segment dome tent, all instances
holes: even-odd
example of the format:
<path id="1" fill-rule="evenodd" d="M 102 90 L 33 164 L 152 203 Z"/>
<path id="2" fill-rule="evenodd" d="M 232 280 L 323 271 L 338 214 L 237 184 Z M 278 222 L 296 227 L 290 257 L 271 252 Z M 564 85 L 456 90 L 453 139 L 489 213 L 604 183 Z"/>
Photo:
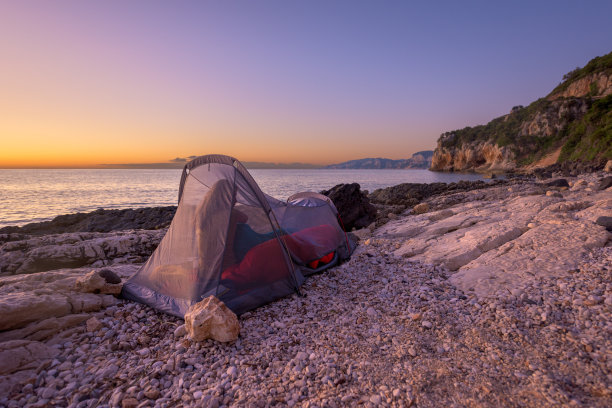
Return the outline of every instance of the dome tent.
<path id="1" fill-rule="evenodd" d="M 208 155 L 196 158 L 185 165 L 180 182 L 178 207 L 168 231 L 152 255 L 136 274 L 125 283 L 122 292 L 124 298 L 137 301 L 170 314 L 183 317 L 190 306 L 211 295 L 215 295 L 237 314 L 241 313 L 297 291 L 305 276 L 325 269 L 349 257 L 355 247 L 338 223 L 337 210 L 329 198 L 313 192 L 299 193 L 282 202 L 263 193 L 245 167 L 237 159 L 220 155 Z"/>

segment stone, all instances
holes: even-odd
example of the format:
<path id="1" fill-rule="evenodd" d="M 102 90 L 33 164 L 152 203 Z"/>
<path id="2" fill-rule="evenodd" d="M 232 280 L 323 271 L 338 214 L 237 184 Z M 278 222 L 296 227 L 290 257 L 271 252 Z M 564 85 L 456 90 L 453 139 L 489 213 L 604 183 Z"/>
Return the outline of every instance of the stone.
<path id="1" fill-rule="evenodd" d="M 174 336 L 175 338 L 180 337 L 182 337 L 186 335 L 186 329 L 185 324 L 181 324 L 183 325 L 179 325 L 174 331 Z"/>
<path id="2" fill-rule="evenodd" d="M 87 331 L 91 332 L 95 332 L 101 329 L 102 328 L 102 324 L 96 317 L 89 318 L 86 323 Z"/>
<path id="3" fill-rule="evenodd" d="M 54 397 L 57 391 L 55 389 L 48 387 L 44 387 L 40 389 L 39 388 L 38 392 L 41 398 L 46 399 L 50 399 Z"/>
<path id="4" fill-rule="evenodd" d="M 130 398 L 124 398 L 121 402 L 121 407 L 124 408 L 136 408 L 139 404 L 138 400 L 135 398 Z"/>
<path id="5" fill-rule="evenodd" d="M 100 372 L 100 377 L 104 379 L 108 379 L 114 377 L 120 368 L 115 364 L 112 364 L 107 367 L 103 368 Z"/>
<path id="6" fill-rule="evenodd" d="M 546 191 L 546 196 L 550 197 L 554 197 L 561 198 L 564 196 L 562 194 L 556 191 L 548 190 L 550 191 Z"/>
<path id="7" fill-rule="evenodd" d="M 366 227 L 371 224 L 375 220 L 377 212 L 376 208 L 371 204 L 367 195 L 361 191 L 359 183 L 352 183 L 350 184 L 340 184 L 333 187 L 329 190 L 322 191 L 321 193 L 327 196 L 331 199 L 338 210 L 341 220 L 348 232 L 354 228 L 358 229 Z"/>
<path id="8" fill-rule="evenodd" d="M 612 187 L 612 176 L 606 176 L 600 180 L 597 186 L 597 190 L 605 190 L 611 187 Z"/>
<path id="9" fill-rule="evenodd" d="M 148 387 L 144 392 L 144 394 L 147 398 L 155 400 L 159 398 L 160 394 L 160 391 L 156 388 L 152 387 Z"/>
<path id="10" fill-rule="evenodd" d="M 301 361 L 307 360 L 309 358 L 308 354 L 302 351 L 301 351 L 297 353 L 295 357 L 296 360 Z"/>
<path id="11" fill-rule="evenodd" d="M 0 343 L 0 360 L 3 364 L 0 364 L 0 375 L 12 374 L 17 371 L 37 368 L 45 361 L 49 360 L 55 357 L 58 353 L 57 349 L 49 347 L 43 343 L 35 341 L 21 340 L 12 340 Z"/>
<path id="12" fill-rule="evenodd" d="M 432 324 L 430 321 L 425 320 L 423 321 L 422 321 L 421 325 L 425 328 L 429 329 L 432 328 L 433 325 Z"/>
<path id="13" fill-rule="evenodd" d="M 78 325 L 87 320 L 91 316 L 88 314 L 75 314 L 73 315 L 68 315 L 57 318 L 53 317 L 36 322 L 34 322 L 24 327 L 24 328 L 0 332 L 0 342 L 11 340 L 24 340 L 41 341 L 49 338 L 62 331 Z"/>
<path id="14" fill-rule="evenodd" d="M 425 213 L 429 211 L 429 205 L 426 203 L 420 203 L 413 207 L 413 212 L 416 214 L 421 214 Z"/>
<path id="15" fill-rule="evenodd" d="M 604 171 L 607 172 L 612 172 L 612 160 L 608 160 L 605 165 L 604 167 Z"/>
<path id="16" fill-rule="evenodd" d="M 116 273 L 109 269 L 101 269 L 99 273 L 100 276 L 105 279 L 106 283 L 111 284 L 117 284 L 121 283 L 121 279 Z"/>
<path id="17" fill-rule="evenodd" d="M 601 216 L 596 219 L 595 223 L 606 228 L 608 231 L 612 231 L 612 216 Z"/>
<path id="18" fill-rule="evenodd" d="M 192 340 L 197 341 L 202 341 L 209 338 L 222 342 L 229 342 L 237 339 L 240 331 L 239 323 L 236 315 L 222 302 L 212 295 L 207 298 L 197 303 L 189 308 L 185 315 L 185 325 L 187 333 Z"/>
<path id="19" fill-rule="evenodd" d="M 566 179 L 560 178 L 562 179 L 555 179 L 545 183 L 543 184 L 549 187 L 570 187 L 568 182 Z"/>
<path id="20" fill-rule="evenodd" d="M 109 274 L 113 272 L 106 269 L 103 277 L 100 271 L 93 270 L 84 276 L 78 279 L 75 283 L 75 290 L 82 292 L 91 293 L 116 294 L 120 294 L 122 289 L 121 280 L 115 273 L 113 276 Z M 106 277 L 112 281 L 119 279 L 119 283 L 108 283 Z"/>

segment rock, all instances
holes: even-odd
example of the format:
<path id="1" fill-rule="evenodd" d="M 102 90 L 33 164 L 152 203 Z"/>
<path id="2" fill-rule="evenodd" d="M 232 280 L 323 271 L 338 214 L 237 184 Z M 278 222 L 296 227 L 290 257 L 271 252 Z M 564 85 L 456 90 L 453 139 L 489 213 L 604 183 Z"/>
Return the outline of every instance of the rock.
<path id="1" fill-rule="evenodd" d="M 54 397 L 57 391 L 53 388 L 48 387 L 44 387 L 40 389 L 39 388 L 38 394 L 39 392 L 40 397 L 44 399 L 50 399 Z"/>
<path id="2" fill-rule="evenodd" d="M 118 372 L 119 368 L 116 364 L 112 364 L 100 370 L 99 375 L 100 379 L 108 379 L 113 378 L 116 374 Z"/>
<path id="3" fill-rule="evenodd" d="M 163 230 L 150 231 L 139 230 L 111 233 L 69 233 L 57 235 L 46 235 L 38 237 L 24 236 L 19 239 L 0 245 L 0 276 L 17 274 L 42 272 L 64 268 L 77 268 L 95 264 L 102 266 L 122 260 L 129 260 L 129 262 L 144 262 L 157 246 L 161 240 L 164 234 Z M 109 274 L 105 274 L 109 279 L 116 280 Z"/>
<path id="4" fill-rule="evenodd" d="M 157 230 L 170 224 L 176 210 L 175 206 L 133 209 L 111 210 L 99 209 L 89 213 L 77 213 L 57 216 L 53 220 L 37 223 L 28 224 L 22 227 L 6 227 L 0 229 L 0 233 L 19 233 L 36 235 L 47 234 L 55 234 L 73 232 L 106 232 L 125 230 Z"/>
<path id="5" fill-rule="evenodd" d="M 599 183 L 597 187 L 597 190 L 605 190 L 611 187 L 612 187 L 612 176 L 607 176 L 598 181 L 600 182 Z"/>
<path id="6" fill-rule="evenodd" d="M 121 283 L 121 279 L 116 273 L 109 269 L 102 269 L 99 273 L 100 276 L 105 279 L 106 283 L 111 284 L 117 284 Z"/>
<path id="7" fill-rule="evenodd" d="M 443 210 L 430 214 L 432 215 L 429 215 L 428 219 L 433 222 L 437 221 L 450 217 L 454 215 L 453 211 L 451 210 L 445 209 L 447 210 Z"/>
<path id="8" fill-rule="evenodd" d="M 562 194 L 556 191 L 548 190 L 550 191 L 546 191 L 546 196 L 550 197 L 554 197 L 561 198 L 564 196 Z"/>
<path id="9" fill-rule="evenodd" d="M 413 211 L 416 214 L 421 214 L 425 213 L 429 211 L 429 207 L 427 203 L 421 203 L 414 206 Z"/>
<path id="10" fill-rule="evenodd" d="M 461 181 L 454 183 L 405 183 L 382 189 L 378 189 L 371 193 L 369 197 L 372 202 L 377 204 L 392 205 L 402 205 L 409 208 L 432 196 L 444 193 L 451 192 L 469 191 L 489 187 L 489 184 L 483 181 Z M 501 180 L 494 183 L 505 183 Z"/>
<path id="11" fill-rule="evenodd" d="M 425 320 L 423 321 L 422 321 L 421 325 L 425 328 L 429 329 L 432 328 L 433 325 L 432 324 L 430 321 Z"/>
<path id="12" fill-rule="evenodd" d="M 596 219 L 595 223 L 604 227 L 609 231 L 612 231 L 612 216 L 601 216 Z"/>
<path id="13" fill-rule="evenodd" d="M 106 269 L 103 275 L 101 271 L 94 270 L 79 279 L 75 282 L 75 290 L 82 292 L 91 293 L 116 294 L 120 294 L 122 288 L 121 279 L 111 271 Z M 107 278 L 114 282 L 119 281 L 118 283 L 108 283 Z"/>
<path id="14" fill-rule="evenodd" d="M 88 314 L 76 314 L 74 315 L 68 315 L 57 318 L 53 317 L 32 323 L 23 328 L 14 330 L 0 332 L 0 342 L 11 340 L 24 340 L 41 341 L 47 339 L 60 332 L 74 326 L 78 325 L 87 320 L 91 316 Z"/>
<path id="15" fill-rule="evenodd" d="M 19 340 L 13 340 L 0 343 L 0 370 L 0 375 L 12 374 L 17 371 L 37 368 L 44 361 L 55 357 L 57 350 L 37 341 Z"/>
<path id="16" fill-rule="evenodd" d="M 348 232 L 354 228 L 358 229 L 366 227 L 376 220 L 376 210 L 365 193 L 360 190 L 359 184 L 355 183 L 349 184 L 339 184 L 328 190 L 320 192 L 332 199 L 339 213 L 345 228 Z"/>
<path id="17" fill-rule="evenodd" d="M 216 297 L 212 295 L 202 301 L 197 303 L 189 308 L 185 315 L 185 326 L 189 337 L 195 341 L 202 341 L 209 338 L 222 342 L 229 342 L 237 339 L 240 331 L 239 323 L 236 316 L 223 302 L 219 301 Z"/>
<path id="18" fill-rule="evenodd" d="M 144 392 L 144 394 L 147 398 L 155 400 L 159 398 L 160 394 L 160 391 L 156 388 L 152 387 L 148 387 Z"/>
<path id="19" fill-rule="evenodd" d="M 183 324 L 179 326 L 174 330 L 174 337 L 176 338 L 178 337 L 182 337 L 186 335 L 186 329 L 185 324 Z"/>
<path id="20" fill-rule="evenodd" d="M 612 160 L 608 160 L 605 165 L 604 167 L 604 171 L 607 172 L 612 172 Z"/>
<path id="21" fill-rule="evenodd" d="M 309 358 L 308 354 L 302 351 L 301 351 L 297 353 L 295 357 L 296 360 L 301 361 L 307 360 Z"/>
<path id="22" fill-rule="evenodd" d="M 545 186 L 552 187 L 570 187 L 568 182 L 566 179 L 560 178 L 562 179 L 555 179 L 551 181 L 544 183 Z"/>
<path id="23" fill-rule="evenodd" d="M 366 195 L 360 191 L 360 186 L 357 182 L 350 184 L 339 184 L 328 190 L 320 192 L 327 196 L 332 200 L 338 211 L 346 230 L 349 231 L 355 228 L 357 229 L 366 227 L 371 224 L 375 220 L 377 212 Z"/>
<path id="24" fill-rule="evenodd" d="M 89 318 L 86 323 L 87 331 L 91 332 L 95 332 L 101 329 L 102 328 L 102 324 L 96 317 Z"/>
<path id="25" fill-rule="evenodd" d="M 124 408 L 135 408 L 137 407 L 139 403 L 137 399 L 135 398 L 124 398 L 121 402 L 121 407 Z"/>

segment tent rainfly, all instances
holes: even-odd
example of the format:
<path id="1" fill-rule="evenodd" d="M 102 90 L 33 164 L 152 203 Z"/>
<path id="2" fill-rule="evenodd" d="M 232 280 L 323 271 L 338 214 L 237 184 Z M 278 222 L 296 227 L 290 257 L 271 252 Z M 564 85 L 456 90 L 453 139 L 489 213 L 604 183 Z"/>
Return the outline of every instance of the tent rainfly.
<path id="1" fill-rule="evenodd" d="M 245 167 L 236 158 L 220 155 L 206 155 L 195 159 L 185 165 L 180 182 L 178 207 L 169 229 L 156 250 L 142 267 L 123 287 L 122 294 L 124 298 L 140 302 L 170 314 L 183 317 L 190 306 L 214 294 L 238 315 L 264 304 L 297 291 L 307 275 L 321 271 L 349 257 L 355 246 L 339 224 L 337 209 L 328 197 L 312 192 L 299 193 L 282 202 L 263 193 Z"/>

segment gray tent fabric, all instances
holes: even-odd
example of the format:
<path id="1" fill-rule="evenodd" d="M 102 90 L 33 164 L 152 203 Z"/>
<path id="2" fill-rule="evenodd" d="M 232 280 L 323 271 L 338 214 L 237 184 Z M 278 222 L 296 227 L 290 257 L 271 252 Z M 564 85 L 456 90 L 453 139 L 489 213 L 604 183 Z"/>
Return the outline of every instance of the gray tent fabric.
<path id="1" fill-rule="evenodd" d="M 305 192 L 294 195 L 284 202 L 264 194 L 243 165 L 235 158 L 219 155 L 209 155 L 196 158 L 185 165 L 180 182 L 178 207 L 168 231 L 150 258 L 134 276 L 125 283 L 122 292 L 124 298 L 140 302 L 175 316 L 183 317 L 190 306 L 214 294 L 238 315 L 244 312 L 297 291 L 307 275 L 321 271 L 349 257 L 355 246 L 338 223 L 338 212 L 330 199 L 317 193 Z"/>

